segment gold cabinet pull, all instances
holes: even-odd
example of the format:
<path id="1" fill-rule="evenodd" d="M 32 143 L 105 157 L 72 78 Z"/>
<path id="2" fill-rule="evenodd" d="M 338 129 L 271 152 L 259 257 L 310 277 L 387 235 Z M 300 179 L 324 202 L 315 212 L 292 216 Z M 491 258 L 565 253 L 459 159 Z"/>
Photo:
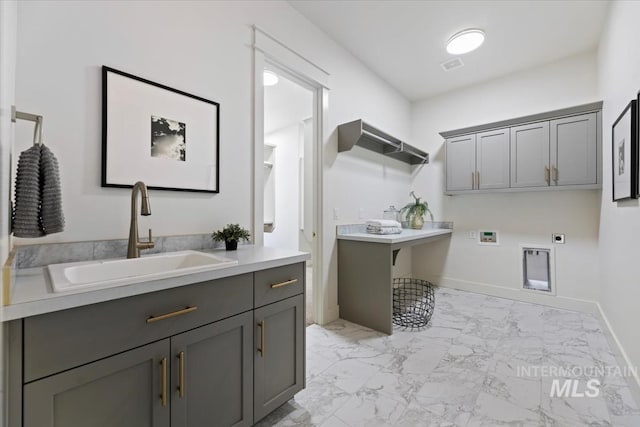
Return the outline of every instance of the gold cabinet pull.
<path id="1" fill-rule="evenodd" d="M 480 171 L 478 171 L 476 172 L 477 178 L 477 188 L 480 189 Z"/>
<path id="2" fill-rule="evenodd" d="M 163 407 L 167 405 L 167 359 L 166 357 L 161 359 L 161 399 L 162 405 Z"/>
<path id="3" fill-rule="evenodd" d="M 545 180 L 547 183 L 548 185 L 550 182 L 549 171 L 549 167 L 547 166 L 545 166 L 544 171 Z"/>
<path id="4" fill-rule="evenodd" d="M 185 392 L 185 355 L 184 351 L 180 351 L 178 355 L 179 363 L 179 383 L 178 385 L 179 397 L 183 399 Z"/>
<path id="5" fill-rule="evenodd" d="M 554 166 L 553 164 L 552 169 L 552 177 L 553 181 L 557 183 L 558 181 L 558 170 L 555 164 Z"/>
<path id="6" fill-rule="evenodd" d="M 265 353 L 264 337 L 265 335 L 265 323 L 263 319 L 262 321 L 258 322 L 258 328 L 259 326 L 261 331 L 260 336 L 260 348 L 257 349 L 261 356 L 262 357 L 264 357 Z"/>
<path id="7" fill-rule="evenodd" d="M 474 189 L 475 187 L 475 173 L 473 172 L 471 172 L 471 178 L 472 188 L 470 189 Z"/>
<path id="8" fill-rule="evenodd" d="M 186 308 L 172 312 L 156 316 L 150 316 L 147 320 L 146 318 L 146 323 L 151 323 L 173 317 L 190 313 L 196 310 L 197 310 L 197 306 L 188 306 Z"/>
<path id="9" fill-rule="evenodd" d="M 298 279 L 290 279 L 290 280 L 283 282 L 275 284 L 271 284 L 270 287 L 273 289 L 282 287 L 290 285 L 292 285 L 298 282 Z"/>

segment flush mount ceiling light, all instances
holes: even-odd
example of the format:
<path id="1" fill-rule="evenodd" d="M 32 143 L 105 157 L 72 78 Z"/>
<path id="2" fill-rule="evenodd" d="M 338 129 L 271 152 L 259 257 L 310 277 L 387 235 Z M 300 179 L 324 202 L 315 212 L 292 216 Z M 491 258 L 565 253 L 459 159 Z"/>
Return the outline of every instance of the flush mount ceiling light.
<path id="1" fill-rule="evenodd" d="M 455 34 L 448 40 L 446 49 L 449 54 L 458 55 L 464 54 L 472 51 L 478 48 L 484 42 L 485 36 L 484 30 L 476 29 L 466 29 Z"/>
<path id="2" fill-rule="evenodd" d="M 272 86 L 276 85 L 279 81 L 279 77 L 273 72 L 269 70 L 264 70 L 263 75 L 263 85 L 266 86 Z"/>

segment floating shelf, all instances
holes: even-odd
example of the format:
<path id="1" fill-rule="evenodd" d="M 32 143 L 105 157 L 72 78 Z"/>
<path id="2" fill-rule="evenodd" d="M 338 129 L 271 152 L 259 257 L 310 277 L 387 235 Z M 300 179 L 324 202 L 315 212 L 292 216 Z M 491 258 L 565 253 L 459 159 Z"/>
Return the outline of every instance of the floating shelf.
<path id="1" fill-rule="evenodd" d="M 429 154 L 402 141 L 358 119 L 354 121 L 342 124 L 338 126 L 338 152 L 350 151 L 356 145 L 396 159 L 412 165 L 416 165 L 428 163 L 429 159 Z"/>

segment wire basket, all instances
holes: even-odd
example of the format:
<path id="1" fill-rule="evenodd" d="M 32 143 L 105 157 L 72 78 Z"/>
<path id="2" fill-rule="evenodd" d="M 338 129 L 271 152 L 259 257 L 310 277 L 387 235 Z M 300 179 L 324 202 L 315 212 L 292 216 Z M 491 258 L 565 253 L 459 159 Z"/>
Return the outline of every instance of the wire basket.
<path id="1" fill-rule="evenodd" d="M 430 282 L 418 279 L 408 278 L 393 278 L 393 323 L 398 326 L 414 329 L 426 326 L 432 317 L 435 303 L 435 298 L 433 286 Z"/>

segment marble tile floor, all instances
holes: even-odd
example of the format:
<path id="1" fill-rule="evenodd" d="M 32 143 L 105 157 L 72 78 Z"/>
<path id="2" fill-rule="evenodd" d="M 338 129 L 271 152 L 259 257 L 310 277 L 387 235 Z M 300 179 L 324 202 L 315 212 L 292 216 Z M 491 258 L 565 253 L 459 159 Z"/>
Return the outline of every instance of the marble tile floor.
<path id="1" fill-rule="evenodd" d="M 396 426 L 640 426 L 640 411 L 629 386 L 633 378 L 601 373 L 606 366 L 609 373 L 618 365 L 598 320 L 591 315 L 438 287 L 436 291 L 436 307 L 430 325 L 418 331 L 395 330 L 391 337 L 343 320 L 336 321 L 327 326 L 312 325 L 307 328 L 307 388 L 260 422 L 258 426 L 321 426 L 325 427 Z M 586 381 L 596 374 L 600 384 L 598 397 L 549 397 L 552 384 L 557 377 L 548 372 L 553 369 L 579 367 L 563 374 L 579 382 L 578 392 L 586 391 Z"/>

